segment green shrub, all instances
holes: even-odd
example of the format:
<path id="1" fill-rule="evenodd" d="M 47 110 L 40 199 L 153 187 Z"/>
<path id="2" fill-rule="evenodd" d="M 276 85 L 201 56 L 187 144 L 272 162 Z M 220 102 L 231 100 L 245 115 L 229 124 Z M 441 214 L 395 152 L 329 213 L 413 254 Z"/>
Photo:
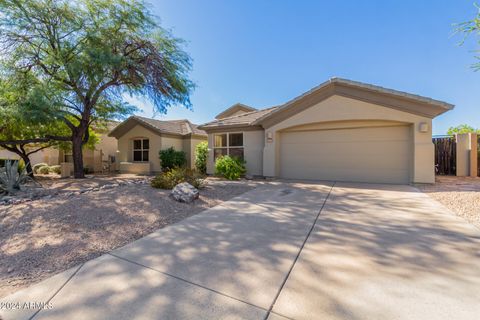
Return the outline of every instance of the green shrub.
<path id="1" fill-rule="evenodd" d="M 152 179 L 151 184 L 152 187 L 162 189 L 171 189 L 180 183 L 184 182 L 188 182 L 193 186 L 198 189 L 202 188 L 204 185 L 204 175 L 194 170 L 187 168 L 183 167 L 179 167 L 163 172 Z"/>
<path id="2" fill-rule="evenodd" d="M 61 166 L 59 165 L 54 165 L 49 167 L 49 172 L 52 173 L 61 174 Z"/>
<path id="3" fill-rule="evenodd" d="M 50 168 L 47 164 L 46 166 L 41 166 L 43 167 L 38 168 L 37 173 L 42 174 L 49 174 L 50 172 Z"/>
<path id="4" fill-rule="evenodd" d="M 38 172 L 40 168 L 46 166 L 48 167 L 48 164 L 44 163 L 38 163 L 34 165 L 33 164 L 32 170 L 33 168 L 33 171 L 36 175 L 36 173 L 40 173 Z"/>
<path id="5" fill-rule="evenodd" d="M 195 166 L 198 171 L 203 174 L 206 174 L 206 170 L 208 153 L 208 143 L 206 142 L 202 142 L 198 144 L 197 143 L 195 150 Z"/>
<path id="6" fill-rule="evenodd" d="M 161 166 L 163 170 L 169 170 L 178 167 L 182 167 L 186 165 L 187 161 L 186 157 L 186 153 L 182 151 L 177 151 L 172 147 L 169 148 L 164 150 L 160 150 L 159 153 L 159 157 L 161 162 Z"/>
<path id="7" fill-rule="evenodd" d="M 239 158 L 235 157 L 231 157 L 227 155 L 228 156 L 223 156 L 217 159 L 215 163 L 215 174 L 223 177 L 229 180 L 236 180 L 246 173 L 245 161 Z"/>

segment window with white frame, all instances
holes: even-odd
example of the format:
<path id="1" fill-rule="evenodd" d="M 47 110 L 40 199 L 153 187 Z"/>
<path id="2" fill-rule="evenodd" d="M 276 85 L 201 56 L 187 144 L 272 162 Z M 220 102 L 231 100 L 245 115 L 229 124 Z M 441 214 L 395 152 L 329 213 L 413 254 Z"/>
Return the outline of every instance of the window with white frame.
<path id="1" fill-rule="evenodd" d="M 244 159 L 243 133 L 223 133 L 219 134 L 214 134 L 214 161 L 219 157 L 226 155 L 229 155 L 233 157 L 237 157 L 241 159 Z"/>
<path id="2" fill-rule="evenodd" d="M 133 142 L 133 161 L 136 162 L 148 162 L 149 160 L 149 139 L 134 139 Z"/>

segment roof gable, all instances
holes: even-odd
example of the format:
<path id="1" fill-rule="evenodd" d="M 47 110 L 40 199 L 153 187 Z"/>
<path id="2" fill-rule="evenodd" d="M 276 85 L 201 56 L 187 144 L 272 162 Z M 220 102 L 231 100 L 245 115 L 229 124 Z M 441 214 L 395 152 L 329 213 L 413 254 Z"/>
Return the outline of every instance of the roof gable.
<path id="1" fill-rule="evenodd" d="M 129 131 L 138 124 L 158 134 L 164 134 L 177 135 L 182 137 L 191 135 L 206 136 L 206 133 L 202 130 L 198 129 L 198 126 L 189 122 L 188 120 L 171 120 L 165 121 L 159 120 L 136 116 L 132 116 L 120 124 L 109 133 L 109 135 L 118 139 Z"/>
<path id="2" fill-rule="evenodd" d="M 214 118 L 217 119 L 223 119 L 234 115 L 239 112 L 245 113 L 255 111 L 257 111 L 257 109 L 248 106 L 240 103 L 237 103 L 223 111 Z"/>
<path id="3" fill-rule="evenodd" d="M 422 116 L 433 118 L 449 110 L 453 109 L 453 105 L 445 102 L 421 96 L 368 84 L 339 78 L 333 78 L 293 99 L 281 106 L 276 110 L 261 117 L 252 123 L 252 125 L 261 125 L 266 128 L 271 126 L 284 120 L 334 95 L 342 96 L 387 107 Z"/>
<path id="4" fill-rule="evenodd" d="M 272 112 L 279 107 L 273 107 L 265 109 L 248 112 L 238 115 L 220 119 L 215 120 L 199 126 L 200 129 L 205 130 L 217 128 L 227 127 L 231 128 L 238 127 L 243 127 L 251 125 L 257 120 L 262 117 Z"/>
<path id="5" fill-rule="evenodd" d="M 217 119 L 208 123 L 198 126 L 202 129 L 208 130 L 250 126 L 256 126 L 266 128 L 270 127 L 334 95 L 346 97 L 418 115 L 433 118 L 449 110 L 453 109 L 453 105 L 445 102 L 421 96 L 368 84 L 339 78 L 333 78 L 325 82 L 280 106 L 261 110 L 250 111 L 240 115 L 233 116 Z M 235 105 L 224 111 L 225 112 L 236 106 Z"/>

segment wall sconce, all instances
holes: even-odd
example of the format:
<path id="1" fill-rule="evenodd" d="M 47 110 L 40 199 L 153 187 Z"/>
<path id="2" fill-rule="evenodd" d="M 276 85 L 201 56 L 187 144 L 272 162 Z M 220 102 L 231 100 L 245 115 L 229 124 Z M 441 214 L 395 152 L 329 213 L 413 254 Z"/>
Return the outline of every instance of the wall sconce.
<path id="1" fill-rule="evenodd" d="M 423 133 L 424 133 L 428 132 L 429 128 L 427 123 L 425 122 L 421 122 L 419 126 L 419 131 Z"/>
<path id="2" fill-rule="evenodd" d="M 267 132 L 267 142 L 273 142 L 273 133 L 271 132 Z"/>

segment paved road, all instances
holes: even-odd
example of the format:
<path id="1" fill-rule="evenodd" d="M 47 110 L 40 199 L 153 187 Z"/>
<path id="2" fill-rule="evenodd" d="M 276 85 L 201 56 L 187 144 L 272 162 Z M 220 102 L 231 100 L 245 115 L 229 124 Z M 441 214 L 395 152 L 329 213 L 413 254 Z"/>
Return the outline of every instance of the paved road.
<path id="1" fill-rule="evenodd" d="M 477 319 L 480 312 L 480 231 L 452 214 L 447 209 L 412 187 L 363 184 L 270 182 L 225 203 L 149 235 L 126 246 L 7 297 L 1 301 L 49 301 L 51 307 L 42 310 L 0 311 L 4 319 L 113 319 L 383 319 Z"/>

